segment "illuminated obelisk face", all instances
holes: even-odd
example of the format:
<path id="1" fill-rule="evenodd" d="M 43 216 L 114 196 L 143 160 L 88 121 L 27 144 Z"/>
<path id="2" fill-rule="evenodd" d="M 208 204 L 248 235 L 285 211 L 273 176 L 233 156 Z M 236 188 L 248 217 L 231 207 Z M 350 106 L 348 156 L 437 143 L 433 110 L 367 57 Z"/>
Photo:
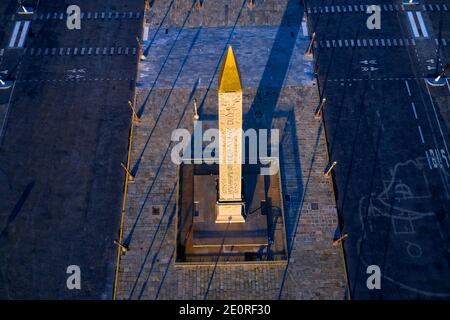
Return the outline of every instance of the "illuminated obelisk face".
<path id="1" fill-rule="evenodd" d="M 223 63 L 219 77 L 218 100 L 219 126 L 219 198 L 216 210 L 216 223 L 239 222 L 245 222 L 243 215 L 242 189 L 242 123 L 243 119 L 242 100 L 242 87 L 239 70 L 232 47 L 229 46 Z"/>

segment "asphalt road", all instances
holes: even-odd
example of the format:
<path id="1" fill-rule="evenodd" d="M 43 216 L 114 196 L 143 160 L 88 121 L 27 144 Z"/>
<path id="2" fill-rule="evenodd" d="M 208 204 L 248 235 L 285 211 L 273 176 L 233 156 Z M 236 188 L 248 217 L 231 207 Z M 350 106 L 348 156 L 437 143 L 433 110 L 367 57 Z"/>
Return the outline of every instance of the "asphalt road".
<path id="1" fill-rule="evenodd" d="M 450 3 L 445 6 L 445 1 L 420 1 L 420 5 L 401 7 L 401 1 L 344 1 L 317 0 L 307 1 L 308 23 L 311 30 L 316 32 L 317 38 L 314 51 L 322 97 L 327 97 L 324 115 L 330 158 L 338 162 L 333 175 L 342 232 L 349 234 L 344 243 L 351 297 L 357 299 L 450 299 L 450 172 L 448 147 L 450 143 L 448 127 L 450 118 L 443 115 L 449 106 L 450 89 L 448 85 L 438 88 L 427 85 L 425 78 L 436 75 L 450 58 Z M 365 4 L 381 6 L 381 29 L 370 30 L 366 25 L 368 17 Z M 369 275 L 366 268 L 370 265 L 378 265 L 381 271 L 381 289 L 369 290 L 366 284 Z"/>
<path id="2" fill-rule="evenodd" d="M 15 81 L 12 89 L 0 92 L 0 244 L 0 299 L 111 299 L 117 249 L 112 241 L 118 237 L 124 173 L 119 164 L 126 160 L 130 119 L 130 110 L 126 101 L 133 98 L 137 66 L 136 36 L 141 34 L 144 4 L 141 0 L 71 1 L 71 4 L 79 5 L 83 14 L 80 30 L 69 30 L 66 25 L 66 4 L 54 0 L 25 1 L 37 9 L 32 17 L 15 15 L 16 1 L 4 0 L 0 2 L 0 71 L 7 70 Z M 70 274 L 66 273 L 68 265 L 78 265 L 81 271 L 81 290 L 69 290 L 65 283 Z M 19 40 L 26 20 L 30 21 L 29 32 L 24 34 L 23 47 Z M 18 35 L 14 36 L 14 29 L 19 23 Z"/>

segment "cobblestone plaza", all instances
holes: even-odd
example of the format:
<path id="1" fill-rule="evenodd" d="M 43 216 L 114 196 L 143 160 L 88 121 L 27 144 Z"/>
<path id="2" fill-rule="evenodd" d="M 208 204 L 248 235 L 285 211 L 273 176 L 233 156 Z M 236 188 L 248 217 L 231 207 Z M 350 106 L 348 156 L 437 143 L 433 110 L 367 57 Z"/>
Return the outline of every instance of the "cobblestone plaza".
<path id="1" fill-rule="evenodd" d="M 346 292 L 345 266 L 341 246 L 333 247 L 332 243 L 338 224 L 331 179 L 323 174 L 328 162 L 324 130 L 321 121 L 313 116 L 319 101 L 317 85 L 313 77 L 312 59 L 303 56 L 309 42 L 309 35 L 302 25 L 303 12 L 297 1 L 261 1 L 252 9 L 240 1 L 227 1 L 205 2 L 202 8 L 186 6 L 187 1 L 155 2 L 147 17 L 148 37 L 144 37 L 144 51 L 147 58 L 141 62 L 136 102 L 136 108 L 141 120 L 134 125 L 129 169 L 136 178 L 128 186 L 124 216 L 123 241 L 130 249 L 121 257 L 117 287 L 117 299 L 344 299 Z M 200 119 L 205 129 L 217 127 L 217 70 L 228 43 L 232 44 L 239 62 L 243 84 L 244 128 L 262 127 L 280 130 L 280 161 L 287 243 L 289 251 L 289 265 L 174 266 L 176 230 L 175 226 L 177 167 L 171 160 L 171 133 L 179 127 L 193 131 L 194 101 L 198 101 Z"/>

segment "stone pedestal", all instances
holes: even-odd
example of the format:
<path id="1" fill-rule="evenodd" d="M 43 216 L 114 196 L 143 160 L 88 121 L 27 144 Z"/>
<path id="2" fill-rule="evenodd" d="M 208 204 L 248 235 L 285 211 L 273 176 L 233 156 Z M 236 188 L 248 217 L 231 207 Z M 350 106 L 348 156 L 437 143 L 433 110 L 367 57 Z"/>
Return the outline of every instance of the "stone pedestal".
<path id="1" fill-rule="evenodd" d="M 216 218 L 215 223 L 244 223 L 245 221 L 244 217 L 245 213 L 245 202 L 217 202 L 216 207 Z"/>

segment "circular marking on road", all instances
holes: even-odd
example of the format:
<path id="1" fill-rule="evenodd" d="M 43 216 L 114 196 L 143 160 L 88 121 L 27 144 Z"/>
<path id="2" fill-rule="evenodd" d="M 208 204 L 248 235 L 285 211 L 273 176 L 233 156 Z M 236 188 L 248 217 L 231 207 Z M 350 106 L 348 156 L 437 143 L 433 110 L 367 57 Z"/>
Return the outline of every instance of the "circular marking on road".
<path id="1" fill-rule="evenodd" d="M 421 247 L 417 244 L 412 242 L 406 241 L 405 242 L 407 245 L 406 250 L 409 256 L 413 258 L 417 258 L 421 257 L 423 252 Z"/>

